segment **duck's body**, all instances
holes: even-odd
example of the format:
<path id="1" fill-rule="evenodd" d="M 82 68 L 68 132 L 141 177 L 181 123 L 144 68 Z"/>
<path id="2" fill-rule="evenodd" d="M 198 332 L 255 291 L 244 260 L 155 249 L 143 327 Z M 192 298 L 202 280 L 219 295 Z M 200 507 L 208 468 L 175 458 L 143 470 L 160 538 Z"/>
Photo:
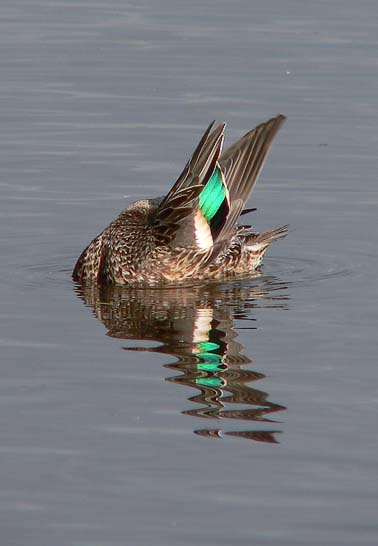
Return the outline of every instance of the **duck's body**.
<path id="1" fill-rule="evenodd" d="M 228 279 L 248 276 L 254 273 L 271 241 L 286 236 L 287 226 L 263 233 L 254 233 L 249 227 L 236 224 L 238 219 L 245 211 L 244 206 L 252 191 L 274 137 L 285 118 L 281 115 L 257 127 L 248 133 L 221 155 L 224 127 L 223 123 L 211 133 L 212 123 L 208 128 L 191 158 L 176 183 L 165 197 L 139 201 L 130 205 L 99 235 L 91 242 L 78 259 L 73 274 L 75 280 L 136 286 L 148 286 Z"/>

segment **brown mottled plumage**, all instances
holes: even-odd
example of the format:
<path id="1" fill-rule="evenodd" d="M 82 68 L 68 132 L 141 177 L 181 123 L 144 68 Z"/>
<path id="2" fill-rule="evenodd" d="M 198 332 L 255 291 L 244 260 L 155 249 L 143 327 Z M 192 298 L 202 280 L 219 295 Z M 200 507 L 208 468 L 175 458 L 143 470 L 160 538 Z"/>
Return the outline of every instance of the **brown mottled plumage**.
<path id="1" fill-rule="evenodd" d="M 261 262 L 264 254 L 271 241 L 284 237 L 287 232 L 287 226 L 263 233 L 254 233 L 249 226 L 238 226 L 238 217 L 249 210 L 243 210 L 256 182 L 274 137 L 285 119 L 282 114 L 258 126 L 221 154 L 225 124 L 219 125 L 212 133 L 213 122 L 207 129 L 195 151 L 177 181 L 165 197 L 138 201 L 128 207 L 83 251 L 76 264 L 73 273 L 74 280 L 95 282 L 99 284 L 112 283 L 133 286 L 148 286 L 228 279 L 252 275 Z"/>

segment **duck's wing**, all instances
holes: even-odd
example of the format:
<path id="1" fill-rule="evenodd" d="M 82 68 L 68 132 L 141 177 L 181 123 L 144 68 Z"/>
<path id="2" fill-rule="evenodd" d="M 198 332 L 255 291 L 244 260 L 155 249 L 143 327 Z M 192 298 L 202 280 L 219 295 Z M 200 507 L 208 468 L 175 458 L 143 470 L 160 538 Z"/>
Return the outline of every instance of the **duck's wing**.
<path id="1" fill-rule="evenodd" d="M 157 241 L 163 244 L 174 244 L 178 242 L 185 244 L 195 243 L 194 215 L 198 207 L 199 196 L 213 174 L 222 149 L 225 124 L 221 124 L 211 133 L 214 122 L 209 125 L 197 147 L 178 179 L 169 192 L 160 202 L 151 219 L 151 225 L 153 226 Z"/>
<path id="2" fill-rule="evenodd" d="M 165 198 L 160 202 L 151 219 L 158 243 L 202 249 L 214 249 L 208 259 L 213 259 L 234 234 L 236 223 L 252 191 L 274 138 L 285 117 L 280 115 L 254 128 L 221 155 L 225 125 L 221 124 L 211 133 L 213 123 L 209 126 L 194 153 L 179 178 Z"/>
<path id="3" fill-rule="evenodd" d="M 219 165 L 227 186 L 229 194 L 229 211 L 221 231 L 219 232 L 218 240 L 227 240 L 233 232 L 236 222 L 243 211 L 244 207 L 252 192 L 272 144 L 273 140 L 286 118 L 282 115 L 278 115 L 250 131 L 225 151 L 221 156 L 219 160 Z"/>

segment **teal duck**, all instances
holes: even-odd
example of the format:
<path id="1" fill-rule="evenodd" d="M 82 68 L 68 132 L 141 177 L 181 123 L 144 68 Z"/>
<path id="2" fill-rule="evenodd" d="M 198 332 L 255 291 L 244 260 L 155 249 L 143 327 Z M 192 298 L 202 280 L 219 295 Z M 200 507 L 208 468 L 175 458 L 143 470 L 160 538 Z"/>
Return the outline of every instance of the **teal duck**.
<path id="1" fill-rule="evenodd" d="M 167 195 L 159 198 L 140 200 L 130 205 L 84 249 L 77 262 L 73 272 L 73 280 L 94 282 L 98 284 L 117 284 L 131 286 L 156 286 L 243 278 L 254 275 L 270 243 L 285 236 L 287 232 L 287 226 L 256 234 L 248 225 L 237 224 L 240 216 L 253 210 L 244 207 L 253 189 L 275 136 L 285 119 L 284 115 L 279 115 L 253 129 L 222 153 L 225 124 L 221 124 L 213 130 L 214 123 L 210 124 L 180 176 Z"/>

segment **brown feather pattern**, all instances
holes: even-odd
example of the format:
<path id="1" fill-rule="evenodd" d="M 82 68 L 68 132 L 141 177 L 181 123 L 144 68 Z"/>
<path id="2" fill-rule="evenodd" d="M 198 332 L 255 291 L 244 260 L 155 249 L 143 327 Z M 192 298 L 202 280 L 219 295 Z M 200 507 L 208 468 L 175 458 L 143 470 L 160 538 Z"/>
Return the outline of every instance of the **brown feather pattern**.
<path id="1" fill-rule="evenodd" d="M 122 211 L 120 215 L 92 241 L 79 257 L 73 272 L 74 280 L 95 282 L 100 284 L 113 283 L 134 286 L 152 286 L 170 283 L 185 283 L 243 277 L 253 274 L 259 265 L 270 242 L 286 236 L 287 226 L 263 233 L 253 233 L 249 226 L 238 226 L 237 222 L 252 191 L 275 136 L 285 118 L 280 115 L 260 125 L 243 137 L 221 155 L 225 124 L 221 124 L 213 130 L 214 122 L 209 125 L 193 154 L 170 191 L 162 198 L 137 201 Z M 227 205 L 218 210 L 218 216 L 225 215 L 216 219 L 222 224 L 219 231 L 213 229 L 213 245 L 208 248 L 199 247 L 195 235 L 195 216 L 199 208 L 199 196 L 217 168 L 221 168 L 227 189 Z"/>

